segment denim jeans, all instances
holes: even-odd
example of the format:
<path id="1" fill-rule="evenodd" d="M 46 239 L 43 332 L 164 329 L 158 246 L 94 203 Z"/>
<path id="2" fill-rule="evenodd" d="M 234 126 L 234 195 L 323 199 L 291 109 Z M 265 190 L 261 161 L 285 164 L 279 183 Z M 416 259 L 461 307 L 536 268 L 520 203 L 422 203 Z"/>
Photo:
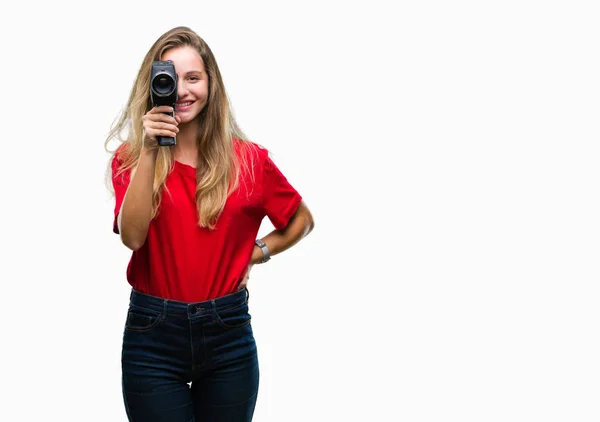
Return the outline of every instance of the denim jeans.
<path id="1" fill-rule="evenodd" d="M 235 293 L 212 300 L 195 303 L 187 303 L 154 297 L 132 290 L 124 332 L 122 354 L 122 384 L 125 407 L 129 421 L 138 422 L 248 422 L 252 420 L 258 391 L 259 371 L 256 346 L 250 322 L 251 318 L 248 309 L 248 289 L 243 289 Z"/>

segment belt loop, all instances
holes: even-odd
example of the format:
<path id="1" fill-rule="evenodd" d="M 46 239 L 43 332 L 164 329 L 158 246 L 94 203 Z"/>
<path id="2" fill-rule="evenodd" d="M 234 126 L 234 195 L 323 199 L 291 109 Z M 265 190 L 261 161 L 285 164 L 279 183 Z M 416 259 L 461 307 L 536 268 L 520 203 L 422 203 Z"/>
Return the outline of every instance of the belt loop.
<path id="1" fill-rule="evenodd" d="M 214 321 L 216 319 L 218 314 L 217 311 L 217 307 L 216 302 L 213 298 L 211 301 L 211 305 L 213 318 Z"/>
<path id="2" fill-rule="evenodd" d="M 163 316 L 163 321 L 167 319 L 168 301 L 166 298 L 163 302 L 163 313 L 162 318 Z"/>

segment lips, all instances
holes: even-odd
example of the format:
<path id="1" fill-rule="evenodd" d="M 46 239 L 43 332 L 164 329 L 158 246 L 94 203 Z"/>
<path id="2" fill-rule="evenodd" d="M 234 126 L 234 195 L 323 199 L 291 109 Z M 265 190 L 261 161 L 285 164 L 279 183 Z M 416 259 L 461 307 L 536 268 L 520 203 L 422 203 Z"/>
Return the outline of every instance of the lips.
<path id="1" fill-rule="evenodd" d="M 184 111 L 190 108 L 191 106 L 195 101 L 185 101 L 187 102 L 176 103 L 176 110 L 179 111 Z"/>

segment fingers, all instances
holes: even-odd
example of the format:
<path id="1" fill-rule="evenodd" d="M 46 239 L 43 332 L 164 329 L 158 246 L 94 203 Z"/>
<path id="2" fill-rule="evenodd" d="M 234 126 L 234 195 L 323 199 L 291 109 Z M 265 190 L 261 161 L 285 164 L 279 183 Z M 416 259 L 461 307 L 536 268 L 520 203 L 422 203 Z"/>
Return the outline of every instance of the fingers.
<path id="1" fill-rule="evenodd" d="M 143 125 L 147 133 L 152 132 L 162 136 L 172 136 L 171 134 L 175 135 L 179 132 L 179 128 L 175 124 L 162 122 L 149 121 Z M 163 134 L 169 131 L 169 134 Z"/>
<path id="2" fill-rule="evenodd" d="M 169 106 L 156 106 L 149 110 L 147 114 L 170 113 L 174 111 L 173 107 Z"/>
<path id="3" fill-rule="evenodd" d="M 144 124 L 145 136 L 151 139 L 156 140 L 156 136 L 169 137 L 175 137 L 180 130 L 175 125 L 159 122 L 149 122 Z"/>
<path id="4" fill-rule="evenodd" d="M 180 120 L 166 113 L 172 113 L 174 108 L 167 106 L 157 106 L 148 111 L 142 118 L 143 127 L 145 134 L 145 138 L 152 142 L 155 142 L 158 136 L 167 137 L 175 137 L 179 131 L 178 125 Z"/>
<path id="5" fill-rule="evenodd" d="M 168 113 L 173 113 L 173 108 L 166 106 L 159 106 L 153 108 L 145 114 L 142 118 L 142 120 L 159 121 L 165 122 L 167 123 L 178 124 L 180 120 L 179 121 L 174 117 Z"/>

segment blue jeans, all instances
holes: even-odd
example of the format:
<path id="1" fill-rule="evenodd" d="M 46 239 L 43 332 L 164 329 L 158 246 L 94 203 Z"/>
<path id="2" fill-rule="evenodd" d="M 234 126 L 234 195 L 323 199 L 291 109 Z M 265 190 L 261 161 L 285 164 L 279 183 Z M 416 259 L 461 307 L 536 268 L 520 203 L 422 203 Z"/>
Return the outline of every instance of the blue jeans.
<path id="1" fill-rule="evenodd" d="M 154 297 L 132 290 L 123 339 L 122 360 L 122 382 L 124 402 L 129 422 L 248 422 L 252 420 L 258 391 L 259 371 L 256 346 L 250 322 L 251 318 L 248 312 L 248 290 L 244 289 L 235 293 L 212 300 L 195 303 L 187 303 Z"/>

